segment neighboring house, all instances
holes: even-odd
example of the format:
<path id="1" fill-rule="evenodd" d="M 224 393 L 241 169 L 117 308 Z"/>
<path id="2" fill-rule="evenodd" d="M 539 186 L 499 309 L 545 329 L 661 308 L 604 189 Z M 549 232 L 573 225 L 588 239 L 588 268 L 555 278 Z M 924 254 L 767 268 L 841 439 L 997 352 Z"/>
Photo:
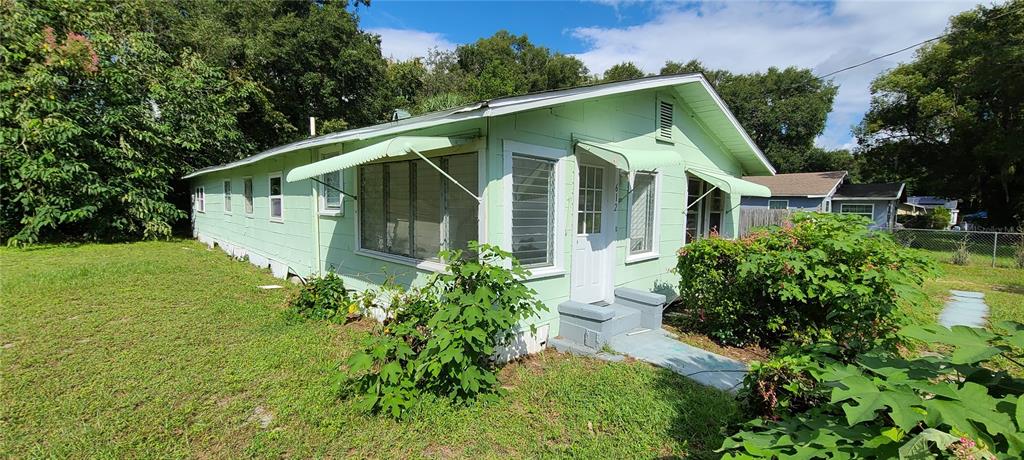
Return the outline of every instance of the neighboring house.
<path id="1" fill-rule="evenodd" d="M 662 303 L 674 296 L 676 252 L 685 243 L 716 230 L 729 237 L 736 234 L 741 195 L 769 196 L 768 188 L 740 179 L 745 175 L 771 175 L 775 171 L 702 75 L 686 73 L 502 98 L 374 126 L 334 133 L 281 146 L 228 164 L 201 169 L 186 176 L 194 190 L 193 222 L 196 238 L 281 275 L 306 277 L 329 271 L 337 272 L 351 289 L 374 288 L 390 277 L 402 285 L 411 285 L 444 268 L 435 255 L 442 248 L 464 248 L 471 239 L 498 245 L 513 253 L 531 273 L 527 282 L 550 309 L 537 321 L 538 335 L 523 338 L 522 349 L 537 351 L 549 338 L 559 335 L 596 349 L 612 334 L 660 324 Z"/>
<path id="2" fill-rule="evenodd" d="M 959 219 L 958 200 L 949 199 L 931 196 L 908 196 L 904 207 L 901 205 L 902 210 L 901 214 L 918 215 L 928 211 L 928 210 L 941 207 L 946 208 L 950 213 L 950 219 L 949 226 L 953 226 L 957 224 Z"/>
<path id="3" fill-rule="evenodd" d="M 898 206 L 904 191 L 904 183 L 854 184 L 850 182 L 846 171 L 829 171 L 823 172 L 778 174 L 772 176 L 744 177 L 744 179 L 768 187 L 772 192 L 771 197 L 744 197 L 740 203 L 744 209 L 754 209 L 759 208 L 842 213 L 863 215 L 872 221 L 871 228 L 891 228 L 895 225 Z"/>

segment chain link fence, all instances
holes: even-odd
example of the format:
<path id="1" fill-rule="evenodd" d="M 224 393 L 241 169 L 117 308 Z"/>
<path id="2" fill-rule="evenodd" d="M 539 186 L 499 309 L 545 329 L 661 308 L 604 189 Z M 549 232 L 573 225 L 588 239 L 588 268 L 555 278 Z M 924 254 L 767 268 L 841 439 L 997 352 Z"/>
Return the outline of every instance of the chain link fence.
<path id="1" fill-rule="evenodd" d="M 982 265 L 998 267 L 1024 268 L 1024 233 L 1008 232 L 935 230 L 925 229 L 895 229 L 889 230 L 896 241 L 908 247 L 922 250 L 934 255 L 937 260 L 964 265 Z"/>

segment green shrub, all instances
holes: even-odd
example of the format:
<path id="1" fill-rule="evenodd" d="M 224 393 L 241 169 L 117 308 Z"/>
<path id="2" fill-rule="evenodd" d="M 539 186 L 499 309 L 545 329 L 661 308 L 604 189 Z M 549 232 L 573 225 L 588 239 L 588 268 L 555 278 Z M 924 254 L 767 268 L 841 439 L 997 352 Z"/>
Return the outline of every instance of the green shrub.
<path id="1" fill-rule="evenodd" d="M 943 207 L 929 209 L 920 215 L 908 216 L 902 220 L 903 225 L 908 228 L 931 229 L 948 229 L 950 226 L 951 216 L 951 212 L 947 209 Z"/>
<path id="2" fill-rule="evenodd" d="M 806 411 L 828 400 L 828 395 L 817 384 L 815 378 L 819 373 L 819 364 L 811 354 L 795 353 L 797 354 L 779 354 L 764 362 L 752 362 L 738 396 L 748 414 L 769 419 L 777 419 L 781 416 Z"/>
<path id="3" fill-rule="evenodd" d="M 1016 264 L 1018 268 L 1024 269 L 1024 236 L 1014 245 L 1014 256 Z M 1024 233 L 1024 229 L 1020 229 L 1021 233 Z"/>
<path id="4" fill-rule="evenodd" d="M 948 354 L 907 359 L 889 350 L 877 350 L 859 355 L 849 365 L 837 359 L 819 358 L 823 355 L 834 355 L 835 347 L 817 353 L 812 360 L 818 363 L 816 371 L 802 374 L 814 378 L 814 384 L 829 395 L 826 401 L 791 412 L 774 421 L 757 418 L 745 424 L 740 432 L 726 439 L 720 451 L 724 458 L 894 458 L 918 459 L 950 457 L 961 458 L 1020 458 L 1024 451 L 1024 382 L 1004 371 L 994 371 L 996 359 L 1017 363 L 1023 358 L 1020 347 L 1024 344 L 1024 326 L 1016 323 L 1005 323 L 1000 326 L 1010 332 L 1001 334 L 960 326 L 950 330 L 938 325 L 907 327 L 899 333 L 905 340 L 918 340 L 947 347 Z"/>
<path id="5" fill-rule="evenodd" d="M 903 319 L 901 308 L 912 308 L 927 300 L 919 287 L 925 277 L 934 272 L 935 264 L 929 259 L 896 243 L 887 234 L 867 230 L 867 220 L 861 217 L 841 214 L 797 213 L 792 218 L 792 225 L 769 228 L 737 241 L 707 238 L 687 246 L 680 251 L 676 271 L 681 275 L 679 303 L 686 328 L 703 333 L 725 344 L 742 346 L 753 343 L 772 348 L 786 342 L 807 343 L 830 338 L 840 344 L 847 355 L 871 348 L 880 340 L 891 340 Z"/>
<path id="6" fill-rule="evenodd" d="M 472 242 L 470 246 L 478 259 L 463 258 L 462 251 L 441 251 L 441 259 L 448 264 L 447 272 L 434 275 L 427 285 L 405 298 L 407 303 L 392 309 L 393 317 L 386 320 L 364 344 L 363 349 L 349 358 L 345 374 L 351 393 L 358 397 L 358 406 L 365 410 L 401 417 L 427 394 L 463 403 L 480 398 L 494 398 L 500 390 L 495 374 L 496 363 L 493 358 L 496 347 L 508 344 L 515 336 L 515 328 L 522 321 L 547 308 L 535 298 L 535 292 L 523 284 L 526 272 L 511 254 L 493 246 Z"/>
<path id="7" fill-rule="evenodd" d="M 343 322 L 347 315 L 352 302 L 341 278 L 332 272 L 328 272 L 325 276 L 310 278 L 297 294 L 289 301 L 292 311 L 303 318 L 319 320 L 328 320 L 336 322 Z"/>

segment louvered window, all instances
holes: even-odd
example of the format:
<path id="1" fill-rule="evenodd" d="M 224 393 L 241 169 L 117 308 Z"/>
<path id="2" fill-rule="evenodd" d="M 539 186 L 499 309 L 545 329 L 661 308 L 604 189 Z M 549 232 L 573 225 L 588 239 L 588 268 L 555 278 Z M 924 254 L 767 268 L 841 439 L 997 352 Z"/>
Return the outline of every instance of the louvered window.
<path id="1" fill-rule="evenodd" d="M 512 253 L 526 267 L 540 267 L 554 265 L 553 253 L 554 221 L 555 208 L 554 197 L 554 179 L 555 161 L 524 156 L 515 154 L 512 158 Z"/>
<path id="2" fill-rule="evenodd" d="M 672 142 L 673 120 L 673 105 L 671 102 L 659 99 L 657 105 L 657 124 L 656 137 L 660 140 Z"/>

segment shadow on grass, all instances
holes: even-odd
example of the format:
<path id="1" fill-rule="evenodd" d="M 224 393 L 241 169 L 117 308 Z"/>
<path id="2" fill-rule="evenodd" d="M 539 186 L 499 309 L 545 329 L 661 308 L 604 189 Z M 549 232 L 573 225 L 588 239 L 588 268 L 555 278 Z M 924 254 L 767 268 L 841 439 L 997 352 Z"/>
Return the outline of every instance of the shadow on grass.
<path id="1" fill-rule="evenodd" d="M 674 415 L 670 421 L 669 435 L 687 446 L 686 458 L 704 459 L 721 458 L 715 452 L 722 444 L 728 428 L 742 421 L 742 415 L 733 394 L 702 385 L 688 378 L 666 369 L 658 369 L 651 389 L 655 396 L 670 404 Z M 679 458 L 673 453 L 659 458 Z"/>

